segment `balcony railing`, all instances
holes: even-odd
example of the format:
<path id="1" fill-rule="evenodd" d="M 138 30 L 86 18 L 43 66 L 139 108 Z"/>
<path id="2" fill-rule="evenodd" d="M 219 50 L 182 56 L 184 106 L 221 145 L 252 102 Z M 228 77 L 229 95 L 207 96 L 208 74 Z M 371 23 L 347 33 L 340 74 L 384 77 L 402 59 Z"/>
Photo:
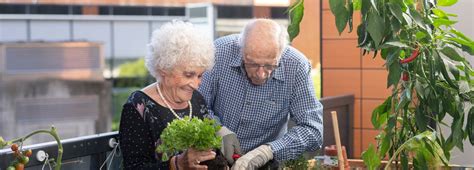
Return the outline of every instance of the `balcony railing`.
<path id="1" fill-rule="evenodd" d="M 64 150 L 63 154 L 62 169 L 73 170 L 94 169 L 121 169 L 121 164 L 122 160 L 119 147 L 117 147 L 118 136 L 118 132 L 111 132 L 94 135 L 62 140 L 63 150 Z M 322 98 L 321 102 L 324 106 L 324 142 L 323 146 L 334 144 L 334 136 L 332 133 L 332 124 L 329 112 L 334 110 L 338 112 L 338 117 L 341 136 L 341 143 L 346 146 L 349 159 L 351 156 L 351 151 L 352 135 L 351 131 L 354 106 L 354 95 L 344 95 L 346 96 L 341 96 Z M 52 167 L 55 161 L 41 161 L 37 159 L 37 156 L 41 156 L 42 151 L 47 154 L 49 159 L 53 159 L 57 157 L 57 146 L 56 142 L 48 142 L 23 147 L 23 149 L 32 149 L 33 154 L 29 162 L 26 166 L 30 169 L 42 169 L 44 165 L 45 169 L 49 169 L 48 165 L 44 162 L 50 162 Z M 6 169 L 7 167 L 14 158 L 13 152 L 8 148 L 0 150 L 0 170 Z M 314 156 L 315 152 L 308 155 Z"/>
<path id="2" fill-rule="evenodd" d="M 107 158 L 115 148 L 118 134 L 118 132 L 110 132 L 96 135 L 86 136 L 75 138 L 62 140 L 63 149 L 63 153 L 61 169 L 73 170 L 93 169 L 95 170 L 100 168 L 104 163 Z M 55 162 L 54 158 L 57 158 L 57 142 L 47 142 L 33 145 L 25 146 L 22 149 L 32 149 L 33 154 L 30 158 L 30 160 L 26 167 L 33 169 L 41 169 L 44 165 L 46 170 L 50 168 L 44 164 L 48 162 L 53 166 Z M 0 150 L 0 170 L 6 169 L 14 158 L 13 152 L 8 148 Z M 109 161 L 111 160 L 110 169 L 120 169 L 121 159 L 119 150 L 116 151 L 114 156 L 110 156 Z M 46 153 L 51 161 L 39 161 L 36 157 L 41 157 L 42 153 Z M 101 169 L 107 169 L 108 164 Z"/>

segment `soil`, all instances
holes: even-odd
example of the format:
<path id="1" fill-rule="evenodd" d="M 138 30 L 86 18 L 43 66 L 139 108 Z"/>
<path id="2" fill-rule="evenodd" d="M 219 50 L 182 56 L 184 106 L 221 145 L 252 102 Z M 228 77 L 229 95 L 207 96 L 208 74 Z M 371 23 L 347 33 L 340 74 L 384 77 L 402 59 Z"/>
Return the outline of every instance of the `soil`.
<path id="1" fill-rule="evenodd" d="M 230 166 L 226 159 L 222 153 L 218 148 L 215 152 L 216 152 L 216 158 L 212 160 L 205 161 L 200 163 L 202 165 L 206 165 L 208 166 L 208 170 L 226 170 L 226 167 L 230 167 Z"/>

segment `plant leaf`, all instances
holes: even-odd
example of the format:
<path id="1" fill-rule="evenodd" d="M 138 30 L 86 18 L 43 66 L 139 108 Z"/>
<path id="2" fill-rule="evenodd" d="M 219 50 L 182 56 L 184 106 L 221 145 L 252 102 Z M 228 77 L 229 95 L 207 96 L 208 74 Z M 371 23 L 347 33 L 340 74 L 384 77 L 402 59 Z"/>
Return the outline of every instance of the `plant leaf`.
<path id="1" fill-rule="evenodd" d="M 405 48 L 409 48 L 409 46 L 399 41 L 389 41 L 391 42 L 387 42 L 383 44 L 380 48 L 389 47 L 396 47 Z"/>
<path id="2" fill-rule="evenodd" d="M 444 55 L 448 57 L 452 60 L 460 62 L 465 61 L 465 59 L 456 52 L 456 50 L 448 46 L 444 47 L 441 51 Z"/>
<path id="3" fill-rule="evenodd" d="M 440 73 L 441 72 L 444 78 L 448 83 L 451 87 L 457 89 L 457 85 L 453 83 L 447 71 L 446 66 L 443 60 L 439 55 L 437 52 L 438 51 L 433 51 L 433 54 L 432 54 L 437 64 L 436 66 L 439 71 L 440 69 Z"/>
<path id="4" fill-rule="evenodd" d="M 380 158 L 378 158 L 375 148 L 373 144 L 369 144 L 369 146 L 367 150 L 362 153 L 362 157 L 364 161 L 364 163 L 367 167 L 368 170 L 376 170 L 380 165 L 381 161 Z"/>
<path id="5" fill-rule="evenodd" d="M 438 0 L 437 3 L 438 6 L 451 6 L 455 4 L 456 2 L 457 4 L 457 0 Z"/>
<path id="6" fill-rule="evenodd" d="M 416 37 L 419 41 L 420 40 L 424 38 L 427 37 L 427 34 L 421 31 L 419 31 L 416 33 Z"/>
<path id="7" fill-rule="evenodd" d="M 378 11 L 376 1 L 377 0 L 370 0 L 371 3 L 373 8 L 374 8 L 377 13 Z"/>
<path id="8" fill-rule="evenodd" d="M 402 71 L 401 66 L 399 63 L 400 62 L 393 62 L 389 67 L 389 73 L 387 83 L 387 88 L 391 86 L 391 85 L 395 85 L 399 82 Z"/>
<path id="9" fill-rule="evenodd" d="M 432 9 L 432 12 L 437 16 L 440 18 L 444 18 L 447 17 L 446 11 L 445 13 L 443 10 L 442 10 L 438 8 L 434 8 L 436 9 Z"/>
<path id="10" fill-rule="evenodd" d="M 354 9 L 352 0 L 348 0 L 348 4 L 346 5 L 348 5 L 347 10 L 348 8 L 348 21 L 349 31 L 347 32 L 351 33 L 353 29 L 353 13 Z"/>
<path id="11" fill-rule="evenodd" d="M 392 136 L 393 136 L 391 132 L 387 133 L 389 134 L 384 135 L 384 136 L 380 145 L 379 154 L 378 156 L 381 158 L 384 158 L 385 156 L 385 155 L 390 148 L 391 146 L 391 142 Z"/>
<path id="12" fill-rule="evenodd" d="M 381 126 L 387 122 L 389 114 L 391 102 L 391 97 L 388 97 L 384 102 L 373 110 L 372 115 L 372 119 L 371 117 L 372 123 L 375 129 L 379 129 Z"/>
<path id="13" fill-rule="evenodd" d="M 367 30 L 369 33 L 375 44 L 374 44 L 376 48 L 377 48 L 382 40 L 383 37 L 383 33 L 385 29 L 385 24 L 382 17 L 380 17 L 377 13 L 370 11 L 368 12 L 369 17 L 367 21 L 368 22 L 368 26 Z"/>
<path id="14" fill-rule="evenodd" d="M 399 4 L 397 3 L 388 3 L 388 6 L 392 14 L 402 23 L 406 22 L 403 16 L 403 13 L 401 8 Z"/>
<path id="15" fill-rule="evenodd" d="M 468 134 L 469 140 L 472 146 L 473 144 L 474 146 L 474 107 L 471 107 L 471 108 L 468 115 L 468 119 L 467 119 L 468 121 L 466 125 L 466 131 Z"/>
<path id="16" fill-rule="evenodd" d="M 304 0 L 297 0 L 290 8 L 288 11 L 289 13 L 290 19 L 290 23 L 288 26 L 288 31 L 290 42 L 299 34 L 300 30 L 300 24 L 302 20 L 304 13 Z"/>
<path id="17" fill-rule="evenodd" d="M 440 18 L 435 19 L 433 21 L 433 25 L 436 27 L 440 27 L 441 25 L 450 26 L 456 23 L 457 23 L 457 21 L 453 21 L 448 19 Z"/>
<path id="18" fill-rule="evenodd" d="M 412 17 L 416 24 L 422 28 L 426 28 L 426 26 L 423 21 L 423 19 L 419 12 L 415 10 L 411 9 L 410 8 L 410 13 Z"/>
<path id="19" fill-rule="evenodd" d="M 330 4 L 331 11 L 335 17 L 335 21 L 339 34 L 341 34 L 345 28 L 349 19 L 349 11 L 346 9 L 345 4 L 345 0 L 329 0 Z"/>
<path id="20" fill-rule="evenodd" d="M 370 4 L 369 0 L 360 0 L 362 1 L 361 4 L 361 10 L 362 16 L 365 16 L 368 12 L 370 8 L 371 10 L 370 5 Z"/>
<path id="21" fill-rule="evenodd" d="M 356 10 L 361 10 L 362 2 L 362 0 L 353 0 L 353 10 L 358 11 Z"/>

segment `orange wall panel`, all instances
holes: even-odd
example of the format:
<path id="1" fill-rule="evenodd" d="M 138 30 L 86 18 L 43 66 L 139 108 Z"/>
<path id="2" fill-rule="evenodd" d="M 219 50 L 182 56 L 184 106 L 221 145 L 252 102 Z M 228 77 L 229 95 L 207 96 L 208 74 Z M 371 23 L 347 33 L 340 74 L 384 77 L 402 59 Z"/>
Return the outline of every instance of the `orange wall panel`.
<path id="1" fill-rule="evenodd" d="M 375 138 L 379 133 L 379 130 L 365 129 L 363 129 L 362 132 L 362 151 L 364 151 L 368 148 L 369 144 L 373 144 L 376 148 L 377 144 Z"/>
<path id="2" fill-rule="evenodd" d="M 361 77 L 360 70 L 356 69 L 333 70 L 331 69 L 324 69 L 323 74 L 324 74 L 323 79 L 323 84 L 322 88 L 324 96 L 334 96 L 348 94 L 354 94 L 356 98 L 360 98 L 361 94 Z"/>
<path id="3" fill-rule="evenodd" d="M 360 158 L 360 157 L 362 150 L 361 151 L 362 145 L 362 135 L 361 137 L 362 130 L 360 129 L 354 129 L 353 132 L 353 143 L 352 150 L 353 154 L 352 154 L 354 158 Z"/>
<path id="4" fill-rule="evenodd" d="M 320 19 L 319 21 L 320 15 L 320 6 L 319 1 L 309 0 L 304 1 L 305 9 L 305 13 L 301 23 L 300 24 L 300 32 L 298 36 L 293 40 L 292 45 L 303 53 L 311 61 L 313 68 L 320 62 L 320 50 L 321 52 L 320 45 Z"/>
<path id="5" fill-rule="evenodd" d="M 323 49 L 324 63 L 323 68 L 361 68 L 360 53 L 360 49 L 356 47 L 357 45 L 357 40 L 352 40 L 348 39 L 340 40 L 331 39 L 329 40 L 323 40 L 322 43 Z"/>
<path id="6" fill-rule="evenodd" d="M 363 70 L 362 73 L 362 98 L 379 99 L 384 99 L 390 95 L 391 93 L 390 89 L 386 88 L 388 74 L 386 70 Z"/>
<path id="7" fill-rule="evenodd" d="M 362 123 L 362 128 L 368 128 L 366 129 L 374 128 L 371 121 L 372 113 L 375 108 L 384 102 L 384 100 L 379 100 L 363 99 L 362 102 Z"/>
<path id="8" fill-rule="evenodd" d="M 322 9 L 330 9 L 329 0 L 322 0 Z"/>
<path id="9" fill-rule="evenodd" d="M 354 104 L 354 109 L 353 124 L 353 128 L 361 128 L 362 119 L 361 112 L 361 100 L 359 99 L 355 99 Z"/>
<path id="10" fill-rule="evenodd" d="M 385 64 L 385 60 L 382 59 L 380 53 L 380 51 L 376 56 L 374 59 L 373 53 L 367 54 L 363 56 L 361 56 L 362 60 L 362 67 L 365 68 L 372 68 L 385 69 L 384 64 Z"/>

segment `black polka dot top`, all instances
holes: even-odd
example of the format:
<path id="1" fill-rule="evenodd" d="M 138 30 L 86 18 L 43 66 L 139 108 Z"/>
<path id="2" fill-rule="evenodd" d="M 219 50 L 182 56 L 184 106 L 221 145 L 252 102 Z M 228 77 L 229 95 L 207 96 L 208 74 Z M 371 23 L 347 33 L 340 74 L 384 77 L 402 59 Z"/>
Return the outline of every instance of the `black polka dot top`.
<path id="1" fill-rule="evenodd" d="M 124 169 L 155 169 L 169 169 L 169 162 L 161 162 L 161 155 L 154 152 L 160 136 L 167 124 L 176 118 L 168 108 L 159 104 L 142 91 L 134 91 L 129 97 L 127 101 L 123 106 L 119 130 L 120 146 L 123 156 L 123 161 Z M 210 118 L 206 106 L 203 96 L 199 92 L 195 91 L 193 94 L 191 101 L 193 110 L 193 117 L 204 118 Z M 189 107 L 175 111 L 180 117 L 189 116 Z"/>

